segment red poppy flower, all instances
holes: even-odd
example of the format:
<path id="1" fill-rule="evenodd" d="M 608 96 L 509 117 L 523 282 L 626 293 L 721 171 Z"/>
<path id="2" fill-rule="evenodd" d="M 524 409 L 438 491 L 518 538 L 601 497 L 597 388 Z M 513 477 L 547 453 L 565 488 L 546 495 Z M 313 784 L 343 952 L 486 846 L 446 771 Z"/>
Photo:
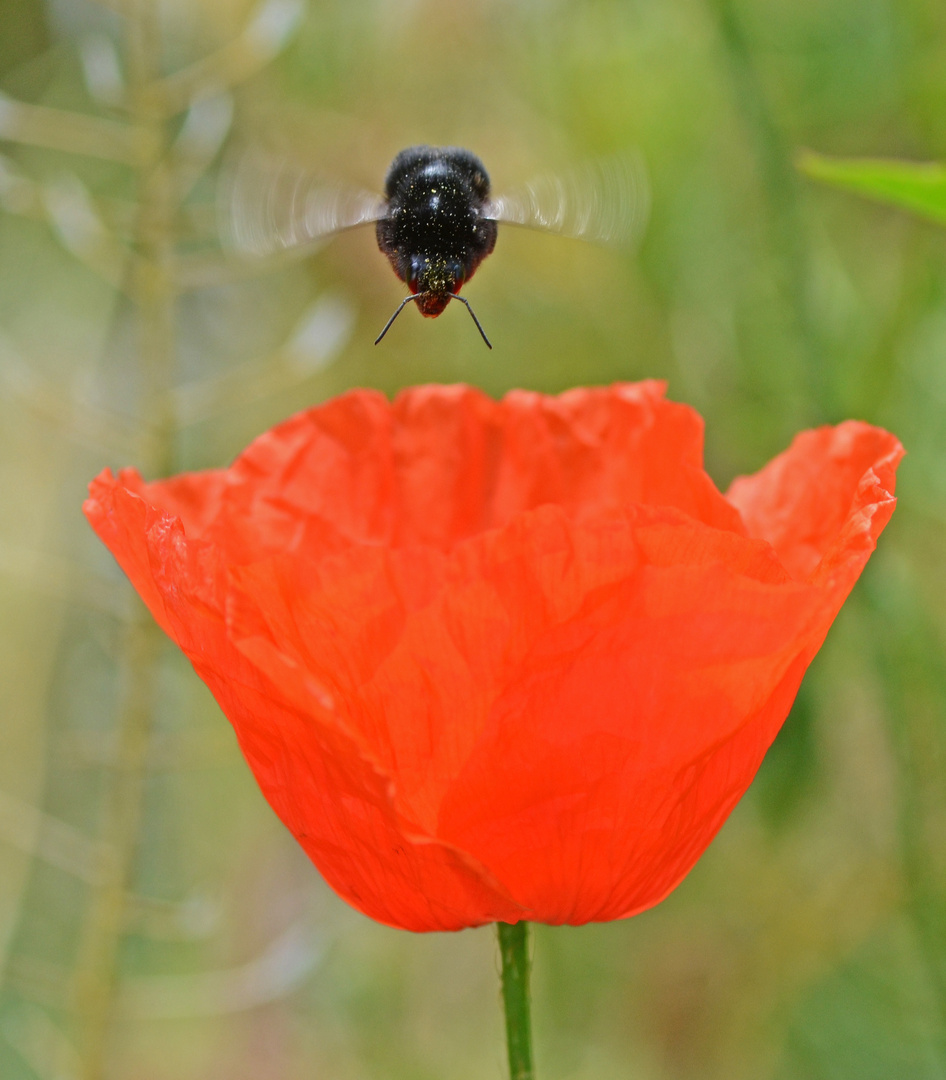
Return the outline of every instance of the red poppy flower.
<path id="1" fill-rule="evenodd" d="M 656 904 L 683 879 L 744 792 L 789 710 L 801 679 L 893 510 L 894 473 L 903 449 L 892 435 L 857 421 L 805 433 L 758 475 L 738 479 L 724 497 L 702 469 L 702 421 L 692 409 L 662 400 L 663 386 L 652 383 L 570 391 L 556 398 L 517 390 L 498 403 L 469 387 L 419 387 L 389 402 L 375 391 L 357 391 L 297 415 L 256 440 L 230 467 L 146 484 L 133 469 L 96 478 L 85 512 L 167 633 L 181 646 L 228 716 L 251 768 L 271 805 L 338 893 L 369 916 L 394 926 L 427 931 L 522 919 L 573 924 L 626 917 Z"/>

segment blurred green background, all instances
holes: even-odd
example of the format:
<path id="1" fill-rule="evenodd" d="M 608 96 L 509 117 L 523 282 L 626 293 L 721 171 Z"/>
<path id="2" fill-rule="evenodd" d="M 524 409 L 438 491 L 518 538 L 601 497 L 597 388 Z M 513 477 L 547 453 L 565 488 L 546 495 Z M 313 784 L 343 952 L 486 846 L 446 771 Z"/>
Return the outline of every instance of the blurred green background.
<path id="1" fill-rule="evenodd" d="M 478 1080 L 506 1075 L 492 929 L 419 937 L 372 924 L 333 896 L 265 805 L 214 702 L 180 655 L 155 632 L 79 513 L 87 481 L 105 466 L 138 465 L 148 475 L 222 465 L 275 420 L 357 384 L 391 391 L 415 381 L 470 381 L 493 393 L 658 376 L 707 418 L 707 466 L 719 485 L 761 466 L 804 426 L 853 416 L 889 427 L 907 446 L 895 518 L 806 680 L 795 708 L 748 795 L 688 880 L 657 909 L 621 924 L 536 930 L 534 982 L 537 1055 L 540 1080 L 803 1080 L 917 1080 L 946 1076 L 946 235 L 936 226 L 813 184 L 793 169 L 796 150 L 933 160 L 946 154 L 946 8 L 932 0 L 380 0 L 253 4 L 240 1 L 0 0 L 0 1076 L 5 1080 Z M 464 144 L 483 157 L 498 190 L 591 156 L 637 147 L 648 164 L 653 212 L 637 251 L 616 251 L 510 228 L 466 291 L 495 346 L 488 353 L 459 305 L 433 323 L 406 310 L 380 348 L 371 343 L 403 293 L 367 228 L 344 234 L 312 256 L 247 264 L 223 255 L 215 240 L 215 175 L 232 147 L 263 144 L 375 189 L 396 151 L 415 142 Z"/>

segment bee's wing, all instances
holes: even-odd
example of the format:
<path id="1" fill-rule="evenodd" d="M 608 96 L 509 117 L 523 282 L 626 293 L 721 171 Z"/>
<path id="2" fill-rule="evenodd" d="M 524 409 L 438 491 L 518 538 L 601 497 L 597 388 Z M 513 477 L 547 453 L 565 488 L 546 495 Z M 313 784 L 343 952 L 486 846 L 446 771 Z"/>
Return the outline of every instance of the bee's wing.
<path id="1" fill-rule="evenodd" d="M 649 186 L 643 160 L 634 152 L 588 161 L 563 174 L 541 176 L 520 188 L 494 198 L 487 205 L 486 216 L 497 221 L 551 231 L 568 236 L 606 243 L 627 243 L 640 236 L 647 221 L 650 203 Z"/>
<path id="2" fill-rule="evenodd" d="M 219 196 L 220 230 L 224 245 L 245 254 L 267 256 L 292 248 L 304 248 L 339 231 L 378 220 L 385 213 L 385 200 L 375 193 L 333 181 L 285 159 L 278 160 L 247 152 L 225 171 Z"/>

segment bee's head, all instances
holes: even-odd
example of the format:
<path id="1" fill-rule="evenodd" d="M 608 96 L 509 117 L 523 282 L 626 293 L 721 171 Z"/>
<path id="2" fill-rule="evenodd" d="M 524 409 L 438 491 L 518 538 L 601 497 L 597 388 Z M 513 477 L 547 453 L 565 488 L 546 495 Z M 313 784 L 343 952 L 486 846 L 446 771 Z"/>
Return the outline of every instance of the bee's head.
<path id="1" fill-rule="evenodd" d="M 417 305 L 422 314 L 428 317 L 435 317 L 443 311 L 452 297 L 457 294 L 464 281 L 463 269 L 459 260 L 451 258 L 439 258 L 428 255 L 413 255 L 407 283 L 413 294 L 417 295 Z"/>
<path id="2" fill-rule="evenodd" d="M 401 261 L 405 271 L 402 275 L 412 293 L 403 299 L 374 343 L 379 343 L 405 305 L 413 300 L 422 314 L 428 317 L 435 317 L 441 314 L 451 300 L 455 299 L 466 307 L 487 346 L 492 347 L 467 299 L 459 294 L 460 288 L 469 275 L 465 273 L 463 263 L 458 258 L 413 255 Z"/>

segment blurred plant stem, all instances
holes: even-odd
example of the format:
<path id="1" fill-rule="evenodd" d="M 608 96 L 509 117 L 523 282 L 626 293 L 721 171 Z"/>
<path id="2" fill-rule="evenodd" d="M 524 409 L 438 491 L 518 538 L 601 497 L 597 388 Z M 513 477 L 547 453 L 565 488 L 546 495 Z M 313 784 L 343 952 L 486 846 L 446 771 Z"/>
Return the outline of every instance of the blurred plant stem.
<path id="1" fill-rule="evenodd" d="M 138 171 L 138 212 L 135 228 L 135 242 L 140 259 L 135 265 L 131 292 L 138 304 L 141 326 L 140 349 L 143 378 L 142 406 L 149 414 L 142 418 L 153 433 L 154 441 L 147 467 L 160 477 L 173 471 L 176 427 L 172 395 L 176 360 L 175 351 L 173 256 L 174 217 L 177 207 L 170 165 L 167 154 L 171 138 L 168 114 L 161 109 L 150 90 L 156 80 L 155 59 L 161 55 L 158 6 L 147 0 L 139 0 L 129 21 L 128 48 L 129 89 L 132 109 L 142 143 Z"/>
<path id="2" fill-rule="evenodd" d="M 101 836 L 114 855 L 93 892 L 82 935 L 75 982 L 76 1008 L 80 1026 L 81 1080 L 100 1080 L 106 1073 L 106 1057 L 118 986 L 121 944 L 126 922 L 127 899 L 134 874 L 147 776 L 147 759 L 162 633 L 143 605 L 138 603 L 136 616 L 128 629 L 123 650 L 123 690 L 117 722 L 116 759 L 104 809 Z M 172 273 L 174 197 L 166 153 L 170 138 L 167 116 L 156 107 L 150 89 L 159 73 L 154 69 L 161 54 L 159 7 L 148 0 L 141 0 L 128 11 L 127 50 L 130 107 L 140 139 L 137 169 L 138 211 L 133 232 L 137 258 L 129 264 L 130 292 L 138 307 L 143 441 L 139 456 L 145 475 L 152 477 L 172 472 L 176 432 L 172 394 L 175 364 L 174 289 Z"/>
<path id="3" fill-rule="evenodd" d="M 511 1080 L 534 1080 L 533 1057 L 532 1053 L 529 940 L 529 923 L 522 921 L 514 925 L 497 923 L 502 966 L 502 993 L 505 1013 L 508 1054 Z"/>
<path id="4" fill-rule="evenodd" d="M 839 407 L 828 374 L 823 345 L 811 304 L 812 273 L 805 239 L 806 231 L 797 175 L 792 154 L 769 107 L 744 31 L 731 0 L 708 0 L 724 49 L 736 103 L 752 143 L 758 164 L 760 184 L 767 208 L 775 251 L 782 268 L 783 284 L 790 306 L 805 364 L 806 397 L 815 409 L 808 408 L 809 415 L 798 418 L 802 423 L 813 424 L 840 419 Z"/>
<path id="5" fill-rule="evenodd" d="M 875 623 L 875 655 L 890 741 L 898 760 L 898 838 L 906 907 L 940 1018 L 936 1038 L 941 1063 L 946 1063 L 946 899 L 943 895 L 941 865 L 929 840 L 937 817 L 943 813 L 942 789 L 936 765 L 942 760 L 941 702 L 946 699 L 946 672 L 940 659 L 942 651 L 936 626 L 930 624 L 913 589 L 904 587 L 894 610 L 865 589 L 859 596 L 866 618 Z M 928 711 L 904 709 L 904 702 L 914 701 L 924 692 L 918 688 L 932 687 L 936 706 Z"/>

